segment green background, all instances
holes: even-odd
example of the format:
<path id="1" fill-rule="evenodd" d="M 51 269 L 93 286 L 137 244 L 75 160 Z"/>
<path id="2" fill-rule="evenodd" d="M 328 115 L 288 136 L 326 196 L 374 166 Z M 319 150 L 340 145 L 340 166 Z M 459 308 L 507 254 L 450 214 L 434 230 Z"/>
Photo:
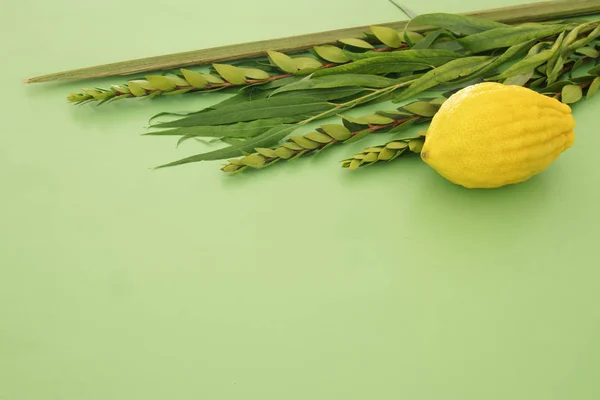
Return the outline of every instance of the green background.
<path id="1" fill-rule="evenodd" d="M 23 85 L 22 78 L 56 71 L 147 56 L 403 19 L 403 15 L 386 0 L 225 1 L 183 0 L 173 3 L 124 0 L 1 1 L 0 5 L 1 93 L 0 181 L 0 400 L 275 399 L 589 400 L 600 398 L 600 264 L 598 254 L 600 215 L 600 137 L 597 126 L 600 97 L 575 105 L 577 143 L 545 172 L 525 183 L 496 190 L 467 190 L 447 182 L 417 158 L 352 172 L 340 168 L 338 161 L 370 144 L 386 141 L 381 137 L 331 149 L 322 155 L 231 178 L 219 171 L 220 161 L 159 170 L 151 168 L 207 149 L 192 141 L 175 149 L 175 140 L 142 136 L 148 118 L 156 112 L 197 109 L 222 99 L 225 95 L 178 97 L 77 107 L 67 104 L 64 95 L 81 87 L 121 82 L 122 77 L 83 83 Z M 463 12 L 520 3 L 515 1 L 402 0 L 416 12 Z"/>

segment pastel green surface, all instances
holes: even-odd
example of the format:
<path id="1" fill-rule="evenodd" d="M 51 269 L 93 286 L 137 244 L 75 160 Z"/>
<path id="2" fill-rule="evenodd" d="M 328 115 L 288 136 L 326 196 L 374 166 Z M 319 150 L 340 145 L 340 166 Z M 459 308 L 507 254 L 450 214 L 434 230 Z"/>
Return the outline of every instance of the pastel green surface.
<path id="1" fill-rule="evenodd" d="M 206 149 L 191 141 L 176 150 L 173 138 L 141 137 L 148 117 L 159 111 L 196 109 L 224 97 L 194 95 L 75 108 L 63 98 L 83 83 L 23 85 L 20 80 L 34 75 L 114 61 L 234 43 L 404 19 L 403 15 L 385 0 L 310 0 L 293 3 L 271 0 L 215 2 L 184 0 L 172 4 L 127 0 L 84 1 L 58 0 L 47 2 L 26 0 L 0 2 L 2 60 L 0 70 L 2 125 L 0 143 L 0 400 L 299 399 L 521 400 L 600 399 L 600 263 L 596 254 L 600 237 L 600 138 L 597 121 L 600 97 L 575 105 L 577 143 L 544 173 L 523 184 L 492 191 L 469 191 L 448 183 L 416 158 L 350 173 L 337 162 L 381 138 L 329 150 L 318 156 L 231 178 L 219 172 L 220 161 L 160 170 L 150 168 Z M 520 3 L 515 1 L 402 1 L 416 13 L 468 11 Z M 121 82 L 118 78 L 94 81 L 94 86 Z"/>

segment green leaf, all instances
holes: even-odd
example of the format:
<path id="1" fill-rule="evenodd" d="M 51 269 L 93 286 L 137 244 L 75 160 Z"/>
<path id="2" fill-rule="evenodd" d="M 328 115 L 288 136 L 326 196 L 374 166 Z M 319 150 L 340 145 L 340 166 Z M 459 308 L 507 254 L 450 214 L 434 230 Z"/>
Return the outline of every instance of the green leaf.
<path id="1" fill-rule="evenodd" d="M 176 85 L 169 78 L 165 76 L 155 75 L 149 75 L 151 76 L 146 76 L 145 79 L 151 84 L 158 89 L 165 91 L 170 91 L 174 89 L 175 89 Z"/>
<path id="2" fill-rule="evenodd" d="M 407 142 L 399 141 L 392 141 L 387 144 L 386 143 L 386 148 L 393 150 L 397 150 L 404 149 L 408 147 L 408 143 Z"/>
<path id="3" fill-rule="evenodd" d="M 255 79 L 260 80 L 267 79 L 271 76 L 265 71 L 260 69 L 250 68 L 244 68 L 238 67 L 247 78 L 251 79 Z"/>
<path id="4" fill-rule="evenodd" d="M 144 89 L 153 91 L 159 89 L 154 86 L 148 81 L 144 79 L 136 79 L 138 80 L 133 80 L 129 82 L 129 83 L 133 82 L 137 84 L 142 88 Z"/>
<path id="5" fill-rule="evenodd" d="M 298 70 L 295 74 L 306 75 L 320 68 L 321 68 L 322 64 L 314 58 L 306 57 L 298 57 L 293 59 L 295 66 Z"/>
<path id="6" fill-rule="evenodd" d="M 600 75 L 600 65 L 597 66 L 593 68 L 588 71 L 588 74 L 593 75 Z"/>
<path id="7" fill-rule="evenodd" d="M 320 132 L 311 132 L 305 135 L 304 136 L 304 137 L 315 142 L 325 144 L 329 143 L 333 140 L 332 137 Z"/>
<path id="8" fill-rule="evenodd" d="M 432 25 L 436 27 L 446 29 L 455 33 L 469 35 L 497 28 L 502 28 L 507 27 L 507 25 L 496 21 L 454 14 L 444 13 L 431 13 L 420 15 L 412 19 L 410 23 L 415 24 Z"/>
<path id="9" fill-rule="evenodd" d="M 241 161 L 242 162 L 247 166 L 254 168 L 258 168 L 262 167 L 265 163 L 265 158 L 262 156 L 258 154 L 251 154 L 242 158 Z"/>
<path id="10" fill-rule="evenodd" d="M 371 132 L 369 129 L 364 129 L 364 130 L 357 132 L 359 133 L 354 132 L 352 137 L 351 137 L 344 142 L 348 144 L 353 143 L 362 139 L 372 133 Z"/>
<path id="11" fill-rule="evenodd" d="M 131 81 L 129 82 L 128 83 L 128 87 L 132 94 L 137 97 L 146 95 L 146 91 L 136 82 L 135 81 Z"/>
<path id="12" fill-rule="evenodd" d="M 304 149 L 313 150 L 319 147 L 319 144 L 302 136 L 291 136 L 290 139 L 295 143 Z"/>
<path id="13" fill-rule="evenodd" d="M 197 88 L 198 88 L 202 89 L 206 87 L 208 83 L 203 74 L 197 72 L 182 68 L 180 71 L 184 76 L 185 80 L 191 85 Z"/>
<path id="14" fill-rule="evenodd" d="M 594 48 L 590 47 L 583 47 L 578 49 L 577 48 L 576 53 L 577 53 L 585 55 L 591 58 L 597 58 L 600 56 L 600 52 Z"/>
<path id="15" fill-rule="evenodd" d="M 455 38 L 453 34 L 449 31 L 444 29 L 440 29 L 429 33 L 422 39 L 415 44 L 411 49 L 413 50 L 422 49 L 428 49 L 436 40 L 440 38 L 447 37 L 454 40 Z"/>
<path id="16" fill-rule="evenodd" d="M 218 76 L 211 74 L 202 74 L 202 75 L 206 81 L 212 84 L 220 84 L 226 82 Z"/>
<path id="17" fill-rule="evenodd" d="M 404 41 L 405 42 L 410 46 L 414 46 L 414 44 L 418 41 L 423 40 L 424 36 L 416 32 L 408 31 L 404 31 L 402 37 Z"/>
<path id="18" fill-rule="evenodd" d="M 362 122 L 367 124 L 384 125 L 392 123 L 394 121 L 392 118 L 386 117 L 382 115 L 376 114 L 371 114 L 373 115 L 368 115 L 359 117 L 358 120 Z"/>
<path id="19" fill-rule="evenodd" d="M 284 124 L 296 122 L 296 119 L 291 117 L 282 118 L 260 119 L 248 122 L 240 122 L 228 125 L 200 126 L 195 126 L 148 132 L 143 135 L 164 136 L 173 136 L 186 135 L 192 137 L 234 137 L 238 138 L 243 137 L 254 137 L 276 126 Z"/>
<path id="20" fill-rule="evenodd" d="M 196 155 L 182 159 L 177 161 L 162 165 L 156 168 L 161 168 L 174 166 L 203 161 L 216 160 L 228 158 L 237 157 L 253 151 L 256 147 L 268 147 L 279 141 L 298 128 L 296 125 L 282 125 L 270 129 L 262 134 L 253 138 L 248 139 L 242 143 L 209 152 Z"/>
<path id="21" fill-rule="evenodd" d="M 334 100 L 338 99 L 352 96 L 361 93 L 365 92 L 365 88 L 356 86 L 358 87 L 323 88 L 325 89 L 312 89 L 301 91 L 287 91 L 276 94 L 277 98 L 290 97 L 302 97 L 309 96 L 316 100 Z"/>
<path id="22" fill-rule="evenodd" d="M 587 93 L 586 98 L 587 99 L 591 98 L 597 91 L 600 87 L 600 77 L 595 77 L 588 89 Z"/>
<path id="23" fill-rule="evenodd" d="M 506 79 L 503 83 L 505 85 L 515 85 L 522 86 L 526 84 L 531 78 L 533 75 L 534 71 L 530 71 L 530 72 L 519 75 L 516 75 Z"/>
<path id="24" fill-rule="evenodd" d="M 561 101 L 564 103 L 569 104 L 574 103 L 578 101 L 582 98 L 582 88 L 578 85 L 567 85 L 562 88 Z"/>
<path id="25" fill-rule="evenodd" d="M 276 94 L 290 91 L 314 89 L 336 88 L 345 87 L 352 87 L 361 86 L 367 88 L 382 88 L 392 86 L 399 82 L 396 80 L 375 75 L 357 74 L 342 74 L 340 75 L 334 75 L 301 80 L 297 82 L 286 85 L 279 88 L 274 91 L 271 96 L 275 96 Z"/>
<path id="26" fill-rule="evenodd" d="M 346 39 L 341 39 L 338 41 L 344 44 L 349 45 L 353 47 L 367 49 L 371 49 L 375 48 L 369 43 L 363 40 L 355 38 L 344 38 Z"/>
<path id="27" fill-rule="evenodd" d="M 186 87 L 191 85 L 184 79 L 176 75 L 167 75 L 168 79 L 172 81 L 175 85 L 181 87 L 181 86 Z"/>
<path id="28" fill-rule="evenodd" d="M 592 30 L 588 36 L 582 39 L 571 42 L 569 44 L 564 51 L 566 55 L 573 53 L 577 49 L 587 45 L 600 36 L 600 24 L 593 30 Z M 576 28 L 570 32 L 574 34 L 575 38 L 580 30 L 591 23 L 585 23 Z"/>
<path id="29" fill-rule="evenodd" d="M 515 76 L 532 72 L 536 69 L 535 68 L 547 61 L 553 55 L 553 51 L 549 50 L 546 50 L 539 53 L 529 57 L 524 58 L 523 60 L 516 63 L 500 74 L 494 77 L 487 79 L 490 80 L 500 80 Z"/>
<path id="30" fill-rule="evenodd" d="M 237 67 L 231 65 L 225 64 L 220 64 L 214 63 L 212 65 L 222 78 L 229 82 L 233 84 L 243 84 L 247 82 L 245 76 L 244 71 Z"/>
<path id="31" fill-rule="evenodd" d="M 531 40 L 536 40 L 557 34 L 566 28 L 562 25 L 541 25 L 520 25 L 494 29 L 479 33 L 473 34 L 457 40 L 461 45 L 472 52 L 477 53 L 499 48 L 508 47 Z"/>
<path id="32" fill-rule="evenodd" d="M 417 115 L 425 117 L 433 117 L 437 113 L 438 109 L 436 106 L 424 101 L 418 101 L 406 105 L 401 108 L 405 110 Z"/>
<path id="33" fill-rule="evenodd" d="M 325 45 L 323 46 L 316 46 L 313 48 L 319 57 L 320 57 L 327 61 L 334 63 L 339 63 L 339 64 L 348 62 L 350 60 L 346 55 L 343 50 L 335 46 L 329 45 Z"/>
<path id="34" fill-rule="evenodd" d="M 288 159 L 294 155 L 294 151 L 291 150 L 285 147 L 280 147 L 274 150 L 276 154 L 279 158 L 286 159 Z"/>
<path id="35" fill-rule="evenodd" d="M 552 84 L 553 83 L 559 78 L 562 73 L 563 68 L 564 64 L 564 60 L 561 56 L 557 56 L 559 57 L 555 60 L 554 65 L 551 71 L 549 72 L 547 76 L 548 84 Z"/>
<path id="36" fill-rule="evenodd" d="M 339 141 L 343 141 L 347 139 L 351 136 L 351 132 L 345 127 L 341 125 L 337 124 L 326 124 L 321 126 L 321 130 L 322 129 L 330 136 Z"/>
<path id="37" fill-rule="evenodd" d="M 387 46 L 393 48 L 398 48 L 402 46 L 402 41 L 399 36 L 397 32 L 393 29 L 388 27 L 374 26 L 369 27 L 373 33 L 377 38 L 380 41 Z"/>
<path id="38" fill-rule="evenodd" d="M 271 51 L 267 51 L 270 61 L 280 69 L 286 72 L 290 73 L 294 73 L 298 70 L 292 58 L 280 52 L 269 50 Z"/>
<path id="39" fill-rule="evenodd" d="M 422 70 L 441 65 L 460 57 L 458 53 L 442 50 L 434 50 L 427 49 L 423 50 L 408 50 L 397 52 L 381 57 L 377 57 L 359 60 L 351 63 L 317 71 L 312 75 L 315 77 L 351 73 L 360 74 L 381 74 L 407 72 Z"/>
<path id="40" fill-rule="evenodd" d="M 185 89 L 180 89 L 167 92 L 165 92 L 161 95 L 167 96 L 183 94 L 188 92 L 192 90 L 191 88 L 183 88 Z"/>
<path id="41" fill-rule="evenodd" d="M 511 46 L 499 56 L 493 59 L 493 61 L 483 68 L 475 73 L 464 78 L 453 81 L 454 84 L 463 83 L 482 76 L 491 71 L 495 71 L 499 67 L 517 57 L 525 53 L 529 49 L 533 46 L 534 42 L 533 40 Z"/>
<path id="42" fill-rule="evenodd" d="M 397 96 L 394 100 L 395 103 L 405 100 L 422 92 L 443 83 L 446 83 L 458 78 L 470 76 L 490 63 L 493 59 L 487 56 L 472 56 L 451 61 L 426 73 L 415 81 L 406 89 Z"/>
<path id="43" fill-rule="evenodd" d="M 329 103 L 316 100 L 310 97 L 298 97 L 287 98 L 269 98 L 256 100 L 222 107 L 218 109 L 192 115 L 173 121 L 158 124 L 153 126 L 166 128 L 173 127 L 185 127 L 203 125 L 220 125 L 262 119 L 293 116 L 321 112 L 333 109 L 333 105 Z"/>
<path id="44" fill-rule="evenodd" d="M 402 123 L 397 125 L 389 131 L 387 132 L 390 134 L 396 134 L 396 133 L 404 131 L 409 127 L 416 123 L 420 119 L 416 118 L 412 118 Z"/>

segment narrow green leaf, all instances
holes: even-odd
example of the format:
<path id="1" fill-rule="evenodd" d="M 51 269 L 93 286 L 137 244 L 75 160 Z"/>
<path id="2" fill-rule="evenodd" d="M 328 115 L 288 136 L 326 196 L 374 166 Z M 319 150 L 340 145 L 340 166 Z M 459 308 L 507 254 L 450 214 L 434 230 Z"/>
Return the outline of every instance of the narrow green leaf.
<path id="1" fill-rule="evenodd" d="M 335 67 L 317 71 L 312 75 L 315 77 L 350 73 L 361 74 L 385 74 L 390 73 L 411 72 L 426 69 L 444 64 L 449 61 L 459 58 L 459 54 L 451 51 L 423 49 L 425 50 L 408 50 L 392 53 L 387 56 L 364 59 Z"/>
<path id="2" fill-rule="evenodd" d="M 192 137 L 234 137 L 238 138 L 243 137 L 254 137 L 274 127 L 284 124 L 296 122 L 295 118 L 288 117 L 282 118 L 260 119 L 248 122 L 239 122 L 234 124 L 228 125 L 200 126 L 195 126 L 156 131 L 151 131 L 143 135 L 164 136 L 175 136 L 184 135 Z"/>
<path id="3" fill-rule="evenodd" d="M 487 65 L 492 61 L 489 56 L 472 56 L 451 61 L 426 73 L 415 81 L 406 89 L 399 94 L 394 100 L 395 103 L 405 100 L 422 92 L 443 83 L 446 83 L 458 78 L 470 76 Z"/>
<path id="4" fill-rule="evenodd" d="M 353 47 L 367 49 L 371 49 L 375 48 L 369 43 L 363 40 L 355 38 L 344 38 L 346 39 L 341 39 L 338 41 L 344 44 L 349 45 Z"/>
<path id="5" fill-rule="evenodd" d="M 582 98 L 582 88 L 578 85 L 567 85 L 562 88 L 561 102 L 568 104 L 574 103 L 578 101 Z"/>
<path id="6" fill-rule="evenodd" d="M 577 49 L 587 45 L 600 36 L 600 24 L 593 30 L 592 30 L 588 36 L 582 39 L 574 41 L 568 45 L 567 49 L 564 49 L 565 55 L 571 54 Z M 582 29 L 581 25 L 576 32 L 575 37 L 577 36 L 578 31 Z M 576 27 L 572 32 L 576 30 Z M 587 25 L 587 23 L 582 25 Z"/>
<path id="7" fill-rule="evenodd" d="M 243 70 L 237 67 L 231 65 L 225 64 L 219 64 L 216 63 L 212 64 L 214 68 L 219 74 L 222 78 L 229 82 L 233 84 L 242 84 L 246 83 L 245 74 Z"/>
<path id="8" fill-rule="evenodd" d="M 161 168 L 174 166 L 203 161 L 216 160 L 237 157 L 253 151 L 256 147 L 267 147 L 272 145 L 285 137 L 295 130 L 298 126 L 294 125 L 282 125 L 273 128 L 262 134 L 253 138 L 248 139 L 242 144 L 235 145 L 185 158 L 177 161 L 162 165 L 156 168 Z"/>
<path id="9" fill-rule="evenodd" d="M 325 45 L 323 46 L 316 46 L 313 48 L 319 57 L 320 57 L 327 61 L 334 63 L 339 63 L 339 64 L 348 62 L 350 60 L 346 55 L 343 50 L 335 46 L 329 45 Z"/>
<path id="10" fill-rule="evenodd" d="M 523 60 L 516 63 L 500 74 L 496 76 L 488 79 L 491 80 L 500 80 L 527 73 L 532 72 L 536 69 L 535 68 L 547 61 L 553 55 L 553 51 L 549 50 L 546 50 L 539 53 L 529 57 L 524 58 Z"/>
<path id="11" fill-rule="evenodd" d="M 360 93 L 364 93 L 366 89 L 362 87 L 355 87 L 326 88 L 320 89 L 311 89 L 300 91 L 288 91 L 272 94 L 278 98 L 288 97 L 303 97 L 308 96 L 316 100 L 334 100 L 352 96 Z"/>
<path id="12" fill-rule="evenodd" d="M 446 29 L 455 33 L 469 35 L 497 28 L 504 28 L 508 25 L 496 21 L 454 14 L 444 13 L 430 13 L 419 15 L 411 20 L 411 24 L 415 24 L 432 25 L 436 27 Z"/>
<path id="13" fill-rule="evenodd" d="M 461 45 L 472 52 L 477 53 L 499 48 L 508 47 L 531 40 L 537 40 L 557 34 L 566 28 L 562 25 L 542 25 L 526 26 L 520 25 L 493 29 L 483 32 L 473 34 L 457 40 Z"/>
<path id="14" fill-rule="evenodd" d="M 588 99 L 592 97 L 597 91 L 600 87 L 600 77 L 596 77 L 592 82 L 592 83 L 589 87 L 587 92 L 586 99 Z"/>
<path id="15" fill-rule="evenodd" d="M 298 81 L 279 88 L 274 91 L 271 96 L 275 96 L 276 94 L 290 91 L 314 89 L 350 87 L 362 86 L 368 88 L 382 88 L 392 86 L 399 82 L 396 80 L 375 75 L 359 74 L 340 74 L 342 75 L 337 75 L 318 77 Z"/>
<path id="16" fill-rule="evenodd" d="M 515 85 L 522 86 L 526 84 L 531 78 L 533 75 L 534 71 L 530 71 L 530 72 L 518 75 L 512 76 L 511 77 L 506 79 L 503 83 L 505 85 Z"/>
<path id="17" fill-rule="evenodd" d="M 291 136 L 290 139 L 295 143 L 305 149 L 311 150 L 315 149 L 320 146 L 319 145 L 319 144 L 302 136 Z"/>
<path id="18" fill-rule="evenodd" d="M 360 132 L 355 134 L 344 142 L 348 144 L 353 143 L 362 139 L 372 133 L 371 132 L 369 129 L 364 129 L 366 130 L 358 131 Z"/>
<path id="19" fill-rule="evenodd" d="M 453 84 L 458 84 L 466 82 L 479 77 L 483 76 L 489 72 L 494 71 L 506 63 L 524 54 L 532 47 L 535 41 L 531 40 L 526 42 L 517 44 L 512 46 L 507 49 L 500 55 L 493 59 L 492 58 L 492 62 L 488 64 L 484 67 L 471 75 L 468 75 L 462 79 L 460 79 L 453 81 Z"/>
<path id="20" fill-rule="evenodd" d="M 429 49 L 438 39 L 446 37 L 454 40 L 455 38 L 453 34 L 449 31 L 444 29 L 440 29 L 429 33 L 422 39 L 415 44 L 411 49 L 413 50 L 422 49 Z"/>
<path id="21" fill-rule="evenodd" d="M 292 58 L 280 52 L 274 51 L 268 51 L 268 56 L 272 63 L 285 72 L 294 73 L 298 70 Z"/>
<path id="22" fill-rule="evenodd" d="M 402 41 L 399 36 L 397 32 L 393 29 L 388 27 L 376 26 L 371 26 L 370 28 L 373 33 L 377 38 L 380 41 L 387 46 L 393 48 L 398 48 L 402 46 Z"/>
<path id="23" fill-rule="evenodd" d="M 548 74 L 547 78 L 548 82 L 548 84 L 551 84 L 555 82 L 559 78 L 562 73 L 562 72 L 564 65 L 564 60 L 561 56 L 557 56 L 559 57 L 555 60 L 554 65 L 552 69 Z"/>
<path id="24" fill-rule="evenodd" d="M 262 119 L 282 117 L 288 117 L 331 110 L 334 106 L 328 102 L 318 101 L 308 96 L 306 97 L 276 98 L 269 98 L 256 100 L 224 107 L 214 110 L 192 115 L 173 121 L 158 124 L 154 127 L 170 128 L 168 127 L 185 127 L 203 125 L 220 125 Z"/>
<path id="25" fill-rule="evenodd" d="M 389 131 L 387 132 L 390 134 L 396 134 L 396 133 L 404 131 L 411 126 L 417 122 L 418 122 L 418 118 L 414 118 L 406 121 L 396 126 Z"/>

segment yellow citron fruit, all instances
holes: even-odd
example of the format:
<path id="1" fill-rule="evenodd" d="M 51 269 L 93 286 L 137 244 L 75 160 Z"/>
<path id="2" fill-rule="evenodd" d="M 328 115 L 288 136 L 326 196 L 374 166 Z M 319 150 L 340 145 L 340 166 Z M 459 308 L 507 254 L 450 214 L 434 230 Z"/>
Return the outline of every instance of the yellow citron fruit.
<path id="1" fill-rule="evenodd" d="M 523 87 L 490 82 L 472 85 L 457 92 L 444 102 L 432 120 L 426 134 L 426 139 L 421 154 L 422 159 L 442 176 L 454 183 L 469 188 L 494 188 L 522 182 L 543 171 L 574 143 L 575 136 L 574 131 L 575 123 L 570 107 L 555 99 Z"/>

